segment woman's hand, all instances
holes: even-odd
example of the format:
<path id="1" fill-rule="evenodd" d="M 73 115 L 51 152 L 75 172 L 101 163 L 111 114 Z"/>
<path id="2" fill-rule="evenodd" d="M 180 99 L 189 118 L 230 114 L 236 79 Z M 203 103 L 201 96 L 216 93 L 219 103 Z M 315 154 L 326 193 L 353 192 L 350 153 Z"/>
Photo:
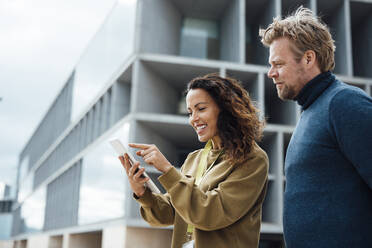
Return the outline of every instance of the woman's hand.
<path id="1" fill-rule="evenodd" d="M 155 145 L 142 144 L 138 144 L 130 143 L 129 145 L 130 147 L 139 149 L 141 149 L 136 152 L 137 155 L 142 157 L 147 164 L 152 165 L 158 170 L 162 172 L 163 173 L 165 173 L 171 169 L 172 167 L 171 163 L 170 163 Z"/>
<path id="2" fill-rule="evenodd" d="M 142 176 L 145 170 L 144 168 L 138 169 L 140 164 L 139 162 L 135 162 L 133 166 L 130 165 L 129 158 L 127 154 L 123 155 L 125 156 L 120 156 L 119 158 L 127 174 L 129 180 L 130 186 L 134 193 L 139 197 L 140 197 L 144 194 L 146 187 L 145 189 L 144 183 L 148 181 L 150 179 L 147 177 Z"/>

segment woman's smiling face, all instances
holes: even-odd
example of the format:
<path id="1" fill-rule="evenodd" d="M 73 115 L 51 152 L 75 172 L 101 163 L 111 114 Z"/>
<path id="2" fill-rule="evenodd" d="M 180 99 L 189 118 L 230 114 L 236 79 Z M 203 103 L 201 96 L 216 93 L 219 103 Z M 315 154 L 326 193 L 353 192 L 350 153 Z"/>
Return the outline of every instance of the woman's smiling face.
<path id="1" fill-rule="evenodd" d="M 197 88 L 198 89 L 192 89 L 187 93 L 186 100 L 187 108 L 189 115 L 189 124 L 193 127 L 196 132 L 198 136 L 199 141 L 206 142 L 211 138 L 213 143 L 214 148 L 218 148 L 220 144 L 220 139 L 218 135 L 218 129 L 217 125 L 218 117 L 220 110 L 217 104 L 206 90 Z"/>

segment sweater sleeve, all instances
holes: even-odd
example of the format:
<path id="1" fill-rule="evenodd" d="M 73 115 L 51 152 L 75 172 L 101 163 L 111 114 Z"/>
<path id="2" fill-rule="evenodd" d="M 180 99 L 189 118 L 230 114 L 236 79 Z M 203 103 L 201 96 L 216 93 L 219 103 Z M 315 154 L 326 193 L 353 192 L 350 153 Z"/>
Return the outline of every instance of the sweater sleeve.
<path id="1" fill-rule="evenodd" d="M 331 128 L 332 128 L 335 134 L 337 142 L 341 151 L 344 155 L 354 166 L 364 181 L 368 184 L 370 189 L 372 189 L 372 118 L 372 99 L 358 89 L 344 89 L 337 93 L 333 98 L 330 105 L 330 112 L 329 110 Z"/>
<path id="2" fill-rule="evenodd" d="M 147 188 L 143 196 L 139 197 L 134 196 L 135 199 L 140 203 L 141 207 L 140 209 L 141 215 L 145 221 L 146 221 L 152 226 L 168 226 L 173 224 L 175 215 L 174 209 L 171 204 L 168 194 L 157 194 L 152 192 Z"/>
<path id="3" fill-rule="evenodd" d="M 262 150 L 243 164 L 236 165 L 234 169 L 226 179 L 218 184 L 218 187 L 204 192 L 195 184 L 195 178 L 181 174 L 180 172 L 173 168 L 165 174 L 158 178 L 169 194 L 171 202 L 178 214 L 187 222 L 202 230 L 209 231 L 215 230 L 229 226 L 238 220 L 257 205 L 256 203 L 266 188 L 268 169 L 268 160 L 266 155 Z"/>

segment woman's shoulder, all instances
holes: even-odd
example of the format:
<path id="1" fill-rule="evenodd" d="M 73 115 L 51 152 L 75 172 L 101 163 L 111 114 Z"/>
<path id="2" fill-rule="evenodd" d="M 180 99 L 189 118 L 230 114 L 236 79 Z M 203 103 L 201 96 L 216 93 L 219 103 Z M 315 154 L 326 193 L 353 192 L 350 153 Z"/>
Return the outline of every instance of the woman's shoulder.
<path id="1" fill-rule="evenodd" d="M 266 159 L 268 160 L 268 157 L 266 152 L 255 142 L 254 143 L 254 144 L 252 148 L 252 156 L 265 158 Z"/>
<path id="2" fill-rule="evenodd" d="M 239 163 L 241 166 L 254 167 L 264 167 L 268 168 L 269 164 L 269 159 L 265 151 L 255 142 L 250 152 L 247 156 L 243 161 Z"/>
<path id="3" fill-rule="evenodd" d="M 201 148 L 196 150 L 195 150 L 189 153 L 187 157 L 188 158 L 198 157 L 197 156 L 204 150 Z"/>
<path id="4" fill-rule="evenodd" d="M 202 148 L 197 150 L 196 150 L 189 153 L 186 158 L 184 162 L 185 163 L 187 163 L 194 160 L 198 157 L 199 157 L 203 149 Z"/>

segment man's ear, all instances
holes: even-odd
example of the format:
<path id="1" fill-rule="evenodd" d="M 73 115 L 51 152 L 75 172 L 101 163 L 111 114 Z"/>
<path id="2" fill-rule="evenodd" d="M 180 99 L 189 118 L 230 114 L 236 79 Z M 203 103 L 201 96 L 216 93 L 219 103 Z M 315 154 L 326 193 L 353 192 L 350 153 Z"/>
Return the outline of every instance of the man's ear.
<path id="1" fill-rule="evenodd" d="M 307 50 L 304 54 L 304 58 L 306 66 L 312 67 L 313 66 L 316 64 L 316 53 L 312 50 Z"/>

